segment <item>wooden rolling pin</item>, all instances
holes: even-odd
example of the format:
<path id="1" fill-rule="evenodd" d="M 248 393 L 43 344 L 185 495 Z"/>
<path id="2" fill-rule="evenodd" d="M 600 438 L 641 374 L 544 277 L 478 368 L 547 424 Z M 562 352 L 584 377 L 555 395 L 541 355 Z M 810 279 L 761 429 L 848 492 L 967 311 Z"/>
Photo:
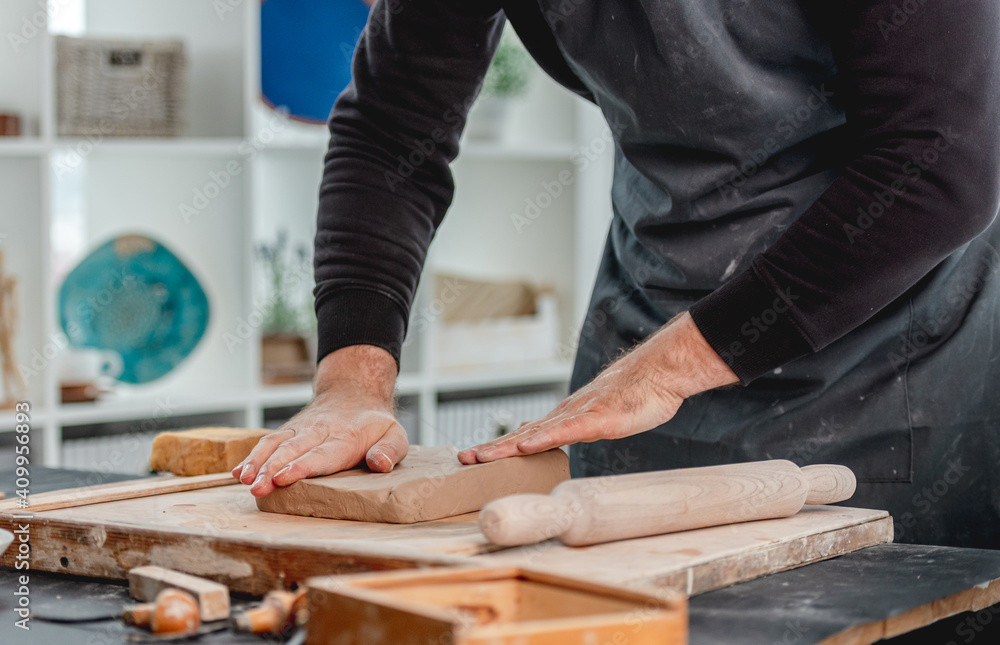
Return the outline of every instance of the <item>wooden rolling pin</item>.
<path id="1" fill-rule="evenodd" d="M 556 537 L 568 546 L 580 546 L 726 524 L 790 516 L 798 512 L 804 504 L 827 504 L 848 500 L 855 492 L 856 480 L 850 468 L 833 465 L 817 465 L 801 468 L 786 459 L 760 462 L 577 479 L 561 483 L 548 495 L 514 495 L 491 502 L 480 512 L 479 525 L 485 537 L 494 544 L 508 546 L 529 544 Z"/>

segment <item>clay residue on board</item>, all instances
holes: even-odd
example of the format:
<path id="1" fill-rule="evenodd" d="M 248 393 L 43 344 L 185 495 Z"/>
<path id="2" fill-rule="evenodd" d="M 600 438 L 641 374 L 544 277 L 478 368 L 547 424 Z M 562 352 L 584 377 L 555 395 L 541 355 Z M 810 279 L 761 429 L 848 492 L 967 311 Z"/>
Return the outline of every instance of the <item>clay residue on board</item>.
<path id="1" fill-rule="evenodd" d="M 250 577 L 253 572 L 250 562 L 239 560 L 219 552 L 207 545 L 186 544 L 184 545 L 155 545 L 150 548 L 147 560 L 144 564 L 156 565 L 181 571 L 191 574 L 210 577 L 223 576 L 230 578 L 243 578 Z"/>
<path id="2" fill-rule="evenodd" d="M 89 532 L 87 539 L 94 547 L 99 548 L 103 547 L 107 539 L 107 529 L 103 526 L 94 526 Z"/>

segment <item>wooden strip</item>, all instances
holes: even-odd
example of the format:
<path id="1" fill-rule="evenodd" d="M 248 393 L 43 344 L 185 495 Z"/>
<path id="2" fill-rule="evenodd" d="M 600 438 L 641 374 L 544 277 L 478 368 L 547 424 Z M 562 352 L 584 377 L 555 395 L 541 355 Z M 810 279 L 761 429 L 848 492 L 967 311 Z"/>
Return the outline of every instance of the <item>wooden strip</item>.
<path id="1" fill-rule="evenodd" d="M 867 645 L 914 631 L 938 621 L 968 611 L 979 611 L 1000 602 L 1000 578 L 986 585 L 974 587 L 947 597 L 935 602 L 917 607 L 897 616 L 885 620 L 854 627 L 822 641 L 819 645 Z"/>
<path id="2" fill-rule="evenodd" d="M 20 497 L 0 502 L 0 513 L 7 511 L 33 513 L 151 496 L 235 484 L 233 477 L 228 473 L 217 473 L 213 474 L 190 477 L 167 476 L 118 482 L 58 491 L 29 496 L 30 505 L 20 506 Z"/>

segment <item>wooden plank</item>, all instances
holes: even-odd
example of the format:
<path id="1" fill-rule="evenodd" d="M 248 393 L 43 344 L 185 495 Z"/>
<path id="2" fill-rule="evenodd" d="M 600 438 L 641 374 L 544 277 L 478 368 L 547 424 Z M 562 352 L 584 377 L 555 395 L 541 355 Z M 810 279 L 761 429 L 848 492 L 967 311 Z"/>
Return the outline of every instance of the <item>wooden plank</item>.
<path id="1" fill-rule="evenodd" d="M 967 611 L 977 611 L 1000 600 L 1000 551 L 916 545 L 888 544 L 867 548 L 848 555 L 694 597 L 690 601 L 691 645 L 753 645 L 780 643 L 839 645 L 864 645 L 922 628 L 936 621 L 941 621 L 921 642 L 943 645 L 951 639 L 962 643 L 962 631 L 956 632 L 961 616 L 949 620 L 945 617 Z M 978 615 L 995 621 L 995 613 L 985 612 Z M 983 642 L 995 643 L 987 634 L 979 634 Z M 741 625 L 738 631 L 733 630 L 732 624 Z"/>
<path id="2" fill-rule="evenodd" d="M 1000 578 L 985 585 L 971 588 L 930 603 L 909 610 L 899 615 L 855 627 L 822 641 L 819 645 L 870 645 L 879 641 L 906 634 L 948 617 L 969 611 L 980 611 L 1000 602 Z"/>
<path id="3" fill-rule="evenodd" d="M 165 566 L 225 583 L 233 590 L 258 593 L 320 574 L 449 565 L 515 566 L 616 585 L 628 585 L 643 590 L 670 588 L 697 593 L 892 540 L 892 524 L 885 511 L 813 506 L 792 517 L 624 541 L 583 548 L 566 547 L 556 542 L 499 550 L 488 543 L 479 531 L 475 514 L 408 525 L 380 524 L 260 513 L 243 485 L 231 485 L 34 513 L 30 519 L 0 513 L 0 526 L 31 523 L 32 568 L 88 576 L 124 579 L 129 568 L 149 564 Z M 13 566 L 10 553 L 0 559 L 0 565 Z"/>
<path id="4" fill-rule="evenodd" d="M 29 505 L 21 507 L 19 498 L 0 502 L 0 511 L 42 512 L 108 502 L 132 499 L 219 486 L 233 485 L 234 480 L 229 473 L 217 473 L 207 475 L 187 477 L 166 476 L 124 481 L 39 494 L 29 496 Z"/>

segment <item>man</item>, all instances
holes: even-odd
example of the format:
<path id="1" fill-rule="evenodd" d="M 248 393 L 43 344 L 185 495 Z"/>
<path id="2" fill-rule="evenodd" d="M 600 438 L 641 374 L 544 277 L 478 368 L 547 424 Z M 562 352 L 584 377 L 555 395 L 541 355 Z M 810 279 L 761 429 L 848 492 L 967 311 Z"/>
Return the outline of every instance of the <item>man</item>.
<path id="1" fill-rule="evenodd" d="M 365 460 L 373 470 L 387 471 L 407 453 L 406 435 L 393 416 L 393 387 L 408 311 L 428 245 L 453 196 L 448 164 L 455 156 L 465 116 L 495 49 L 505 15 L 546 73 L 600 107 L 615 131 L 614 217 L 578 352 L 569 398 L 545 418 L 459 456 L 465 464 L 570 445 L 575 476 L 775 458 L 850 465 L 861 483 L 852 505 L 886 508 L 895 516 L 898 541 L 1000 547 L 1000 487 L 994 481 L 1000 446 L 1000 398 L 993 392 L 1000 370 L 998 227 L 993 225 L 1000 198 L 1000 10 L 995 0 L 677 0 L 641 3 L 618 0 L 515 0 L 495 3 L 448 0 L 379 0 L 355 54 L 353 82 L 332 111 L 316 241 L 316 297 L 321 355 L 314 402 L 258 447 L 234 473 L 259 496 L 304 477 L 334 472 Z M 398 174 L 399 157 L 413 162 L 410 176 Z"/>

